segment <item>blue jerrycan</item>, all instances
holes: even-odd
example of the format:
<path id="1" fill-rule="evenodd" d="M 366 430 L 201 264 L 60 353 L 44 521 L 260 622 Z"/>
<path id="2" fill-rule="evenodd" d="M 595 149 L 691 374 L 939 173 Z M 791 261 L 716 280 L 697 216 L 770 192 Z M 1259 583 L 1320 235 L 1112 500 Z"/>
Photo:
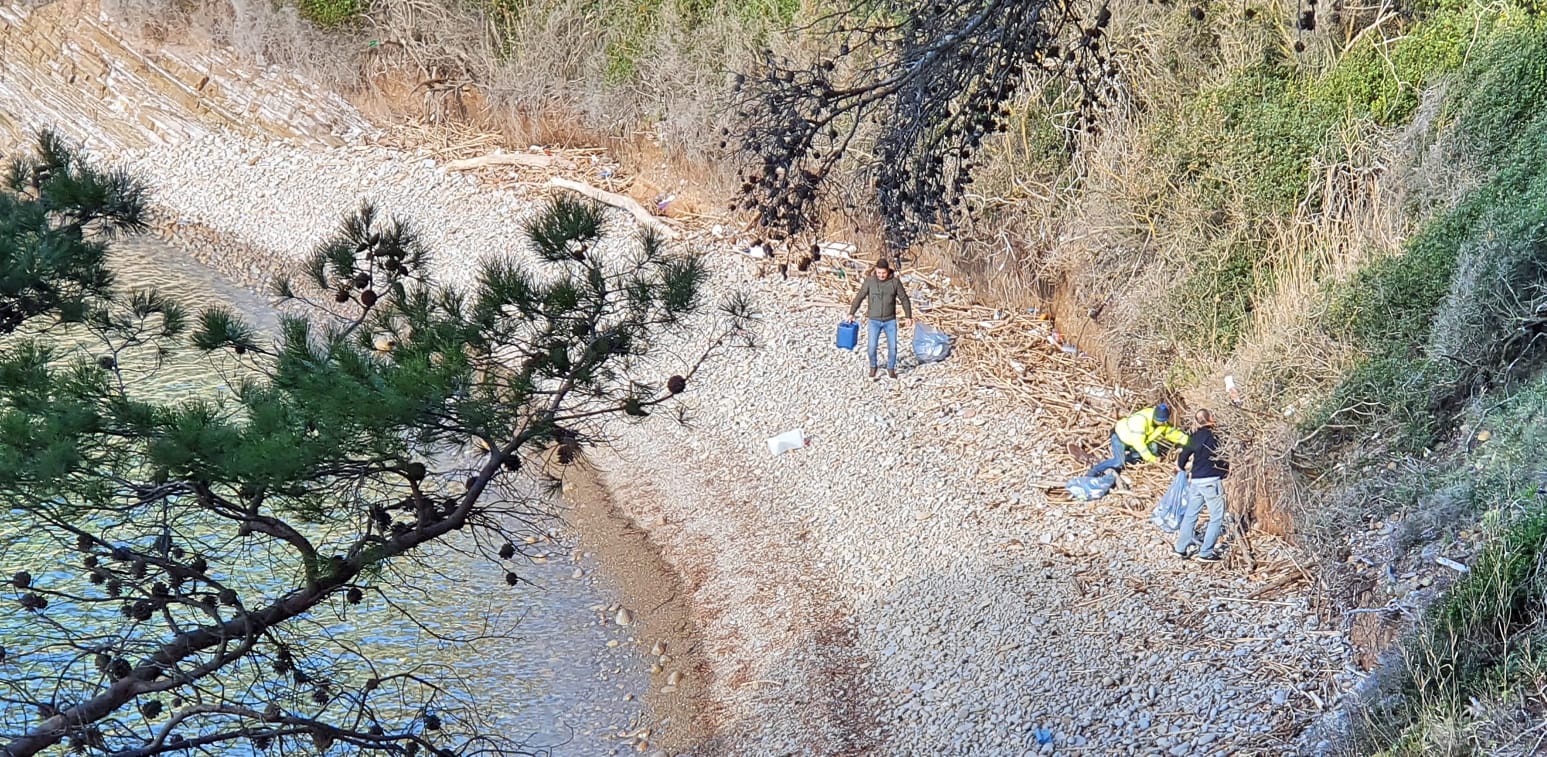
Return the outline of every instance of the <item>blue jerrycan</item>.
<path id="1" fill-rule="evenodd" d="M 858 339 L 858 322 L 848 322 L 840 323 L 837 328 L 836 341 L 836 345 L 839 349 L 852 350 L 856 347 Z"/>

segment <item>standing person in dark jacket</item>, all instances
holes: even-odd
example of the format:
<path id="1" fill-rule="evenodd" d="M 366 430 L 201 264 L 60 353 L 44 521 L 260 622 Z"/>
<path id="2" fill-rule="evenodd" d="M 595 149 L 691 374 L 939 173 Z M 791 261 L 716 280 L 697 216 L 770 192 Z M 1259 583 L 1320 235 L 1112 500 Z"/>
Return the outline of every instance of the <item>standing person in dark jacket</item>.
<path id="1" fill-rule="evenodd" d="M 887 259 L 878 260 L 871 275 L 866 278 L 850 304 L 846 322 L 852 322 L 854 314 L 862 303 L 867 303 L 869 376 L 874 380 L 877 372 L 877 354 L 879 337 L 882 332 L 886 333 L 888 346 L 888 375 L 893 379 L 897 378 L 896 370 L 897 354 L 897 303 L 901 303 L 905 314 L 904 325 L 911 327 L 913 314 L 909 297 L 901 281 L 895 277 Z"/>
<path id="2" fill-rule="evenodd" d="M 1228 475 L 1228 465 L 1217 457 L 1218 440 L 1213 431 L 1214 419 L 1209 409 L 1199 409 L 1195 416 L 1198 428 L 1190 433 L 1178 459 L 1178 471 L 1187 471 L 1191 461 L 1186 509 L 1178 533 L 1175 552 L 1185 559 L 1196 540 L 1196 526 L 1201 510 L 1207 505 L 1209 516 L 1206 532 L 1197 554 L 1197 559 L 1206 562 L 1220 561 L 1216 549 L 1223 525 L 1226 508 L 1222 487 L 1223 479 Z"/>

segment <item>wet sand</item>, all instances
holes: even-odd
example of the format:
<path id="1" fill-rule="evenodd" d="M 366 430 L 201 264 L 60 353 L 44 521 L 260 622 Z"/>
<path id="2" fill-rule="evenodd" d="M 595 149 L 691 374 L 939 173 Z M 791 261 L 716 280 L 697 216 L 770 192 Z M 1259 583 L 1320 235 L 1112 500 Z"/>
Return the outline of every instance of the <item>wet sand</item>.
<path id="1" fill-rule="evenodd" d="M 588 462 L 567 467 L 562 474 L 565 516 L 579 537 L 579 547 L 614 581 L 626 607 L 634 613 L 633 636 L 643 655 L 653 660 L 651 683 L 645 702 L 657 731 L 650 740 L 652 746 L 669 754 L 692 753 L 711 742 L 718 719 L 707 696 L 708 666 L 703 654 L 701 636 L 688 600 L 689 594 L 682 577 L 662 557 L 645 527 L 658 524 L 640 524 L 625 514 L 601 483 L 599 473 Z M 664 657 L 650 654 L 664 646 Z M 674 685 L 670 683 L 674 672 L 681 675 Z"/>

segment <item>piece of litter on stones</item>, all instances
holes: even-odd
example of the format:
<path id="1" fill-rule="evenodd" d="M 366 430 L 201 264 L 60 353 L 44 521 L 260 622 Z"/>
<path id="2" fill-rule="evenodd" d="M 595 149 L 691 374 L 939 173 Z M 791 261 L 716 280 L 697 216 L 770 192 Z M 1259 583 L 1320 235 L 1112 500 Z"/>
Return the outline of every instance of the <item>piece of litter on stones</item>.
<path id="1" fill-rule="evenodd" d="M 1459 562 L 1443 556 L 1435 556 L 1435 562 L 1441 565 L 1461 573 L 1469 573 L 1469 567 Z"/>
<path id="2" fill-rule="evenodd" d="M 777 455 L 796 449 L 802 448 L 808 445 L 809 441 L 804 435 L 802 429 L 797 428 L 769 438 L 766 441 L 771 453 Z"/>

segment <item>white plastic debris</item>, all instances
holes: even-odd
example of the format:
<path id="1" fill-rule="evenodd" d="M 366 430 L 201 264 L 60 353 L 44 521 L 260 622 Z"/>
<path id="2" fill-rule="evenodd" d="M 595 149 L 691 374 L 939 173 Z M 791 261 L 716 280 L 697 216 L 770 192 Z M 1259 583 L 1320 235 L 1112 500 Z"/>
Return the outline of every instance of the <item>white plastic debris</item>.
<path id="1" fill-rule="evenodd" d="M 1443 556 L 1435 556 L 1435 562 L 1443 566 L 1461 573 L 1469 573 L 1469 567 L 1459 562 Z"/>
<path id="2" fill-rule="evenodd" d="M 1239 405 L 1242 400 L 1235 383 L 1233 375 L 1226 375 L 1224 378 L 1224 384 L 1228 397 L 1232 403 Z"/>
<path id="3" fill-rule="evenodd" d="M 808 443 L 802 429 L 797 428 L 766 439 L 771 454 L 778 455 L 796 449 L 804 448 Z"/>
<path id="4" fill-rule="evenodd" d="M 850 243 L 836 242 L 819 242 L 818 247 L 823 256 L 829 256 L 846 259 L 852 259 L 853 255 L 857 253 L 858 249 L 856 245 Z"/>

